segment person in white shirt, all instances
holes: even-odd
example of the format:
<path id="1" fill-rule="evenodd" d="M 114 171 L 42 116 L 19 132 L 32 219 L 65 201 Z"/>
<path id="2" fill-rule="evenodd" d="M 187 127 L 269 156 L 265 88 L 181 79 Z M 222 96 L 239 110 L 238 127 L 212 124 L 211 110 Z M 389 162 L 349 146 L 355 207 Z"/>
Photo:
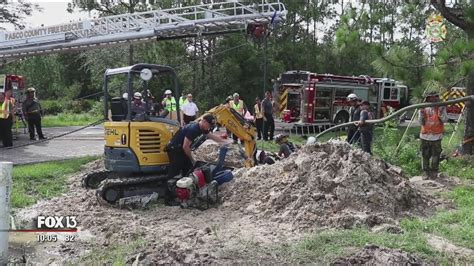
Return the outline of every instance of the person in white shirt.
<path id="1" fill-rule="evenodd" d="M 181 110 L 183 115 L 182 116 L 183 125 L 186 125 L 195 120 L 197 116 L 199 110 L 197 106 L 193 101 L 193 97 L 192 94 L 188 94 L 187 97 L 187 102 L 180 107 Z"/>

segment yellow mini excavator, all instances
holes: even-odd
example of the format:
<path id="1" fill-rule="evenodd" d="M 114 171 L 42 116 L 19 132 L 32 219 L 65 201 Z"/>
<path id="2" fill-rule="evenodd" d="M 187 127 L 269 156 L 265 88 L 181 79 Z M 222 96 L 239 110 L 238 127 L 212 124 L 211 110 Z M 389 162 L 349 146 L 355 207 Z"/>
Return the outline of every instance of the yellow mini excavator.
<path id="1" fill-rule="evenodd" d="M 164 75 L 172 85 L 175 99 L 179 96 L 177 76 L 172 67 L 152 64 L 137 64 L 132 66 L 106 70 L 104 77 L 104 115 L 107 120 L 104 124 L 105 143 L 104 152 L 104 162 L 106 171 L 88 174 L 83 181 L 84 186 L 90 188 L 98 188 L 97 193 L 99 198 L 111 204 L 115 204 L 122 198 L 138 196 L 155 192 L 163 195 L 166 188 L 167 168 L 169 161 L 167 154 L 164 150 L 165 146 L 180 129 L 179 101 L 176 101 L 176 106 L 178 121 L 165 118 L 151 111 L 148 88 L 163 80 Z M 218 123 L 226 128 L 241 139 L 244 144 L 245 165 L 251 168 L 256 162 L 256 130 L 252 123 L 247 122 L 241 115 L 224 105 L 220 105 L 206 112 L 214 115 Z M 134 83 L 140 83 L 145 106 L 143 114 L 138 114 L 134 109 L 132 97 L 136 92 L 133 91 Z M 206 139 L 200 138 L 193 143 L 193 149 L 198 148 Z M 126 84 L 122 90 L 118 84 Z M 117 83 L 118 76 L 122 81 Z M 164 86 L 160 84 L 160 89 Z"/>

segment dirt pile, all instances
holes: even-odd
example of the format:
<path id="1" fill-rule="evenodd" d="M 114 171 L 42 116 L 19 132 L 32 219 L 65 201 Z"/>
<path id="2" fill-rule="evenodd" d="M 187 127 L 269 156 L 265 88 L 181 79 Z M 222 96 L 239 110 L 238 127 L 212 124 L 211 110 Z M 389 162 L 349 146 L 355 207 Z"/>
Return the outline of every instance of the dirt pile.
<path id="1" fill-rule="evenodd" d="M 288 158 L 273 165 L 263 165 L 248 170 L 239 168 L 234 174 L 234 181 L 225 186 L 222 193 L 225 208 L 231 208 L 279 222 L 288 222 L 301 229 L 317 226 L 324 226 L 340 228 L 347 228 L 363 224 L 371 227 L 379 224 L 393 223 L 395 218 L 416 213 L 422 213 L 428 204 L 424 198 L 395 167 L 388 165 L 383 161 L 375 158 L 358 149 L 353 149 L 345 142 L 332 141 L 327 143 L 305 146 L 297 153 L 293 154 Z"/>
<path id="2" fill-rule="evenodd" d="M 381 248 L 377 246 L 371 245 L 366 247 L 357 253 L 345 258 L 338 259 L 330 265 L 421 265 L 425 263 L 419 258 L 402 251 L 385 248 Z"/>
<path id="3" fill-rule="evenodd" d="M 194 151 L 193 155 L 195 159 L 199 161 L 212 162 L 217 162 L 219 157 L 219 152 L 221 145 L 211 142 L 207 142 L 202 144 L 199 148 Z M 237 144 L 229 144 L 227 153 L 224 165 L 228 167 L 237 168 L 244 167 L 245 159 L 245 153 L 243 149 Z"/>

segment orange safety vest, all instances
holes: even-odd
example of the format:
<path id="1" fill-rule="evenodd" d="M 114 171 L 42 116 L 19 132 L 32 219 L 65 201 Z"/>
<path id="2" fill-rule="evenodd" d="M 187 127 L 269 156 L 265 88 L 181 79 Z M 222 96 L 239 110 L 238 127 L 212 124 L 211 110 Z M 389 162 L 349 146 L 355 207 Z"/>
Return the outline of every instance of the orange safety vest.
<path id="1" fill-rule="evenodd" d="M 440 119 L 439 112 L 439 108 L 435 106 L 434 111 L 430 112 L 428 112 L 425 108 L 424 117 L 424 125 L 421 126 L 421 133 L 424 134 L 440 134 L 444 133 L 444 125 Z"/>
<path id="2" fill-rule="evenodd" d="M 4 102 L 0 104 L 0 119 L 7 119 L 10 115 L 11 114 L 13 109 L 11 106 L 14 106 L 15 102 L 14 98 L 8 98 L 10 99 L 5 99 Z"/>

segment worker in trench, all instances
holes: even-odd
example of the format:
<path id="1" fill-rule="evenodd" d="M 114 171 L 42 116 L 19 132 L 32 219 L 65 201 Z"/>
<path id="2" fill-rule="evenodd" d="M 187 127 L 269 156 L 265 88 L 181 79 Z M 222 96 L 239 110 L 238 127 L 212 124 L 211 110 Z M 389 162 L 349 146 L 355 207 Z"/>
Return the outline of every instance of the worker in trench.
<path id="1" fill-rule="evenodd" d="M 296 152 L 296 148 L 293 143 L 288 140 L 288 135 L 283 134 L 279 134 L 275 136 L 275 141 L 279 146 L 279 150 L 278 154 L 277 154 L 280 159 L 283 159 L 289 157 L 291 153 L 292 153 Z"/>
<path id="2" fill-rule="evenodd" d="M 195 140 L 202 135 L 204 135 L 209 139 L 213 140 L 219 144 L 226 144 L 226 141 L 219 136 L 211 133 L 212 129 L 216 126 L 216 118 L 210 114 L 206 114 L 203 118 L 196 122 L 193 122 L 181 128 L 172 138 L 165 148 L 169 158 L 168 175 L 168 180 L 177 180 L 173 177 L 180 176 L 186 176 L 193 168 L 196 162 L 192 155 L 192 145 Z M 174 189 L 168 184 L 167 194 L 165 198 L 167 204 L 172 205 L 174 197 Z"/>
<path id="3" fill-rule="evenodd" d="M 420 136 L 421 144 L 420 148 L 422 157 L 421 165 L 425 176 L 432 177 L 438 175 L 440 159 L 442 148 L 441 144 L 444 131 L 444 124 L 448 119 L 445 106 L 436 106 L 434 107 L 427 107 L 419 109 L 419 122 L 421 126 Z M 426 95 L 425 100 L 427 102 L 440 102 L 439 94 L 435 92 L 431 92 Z"/>

